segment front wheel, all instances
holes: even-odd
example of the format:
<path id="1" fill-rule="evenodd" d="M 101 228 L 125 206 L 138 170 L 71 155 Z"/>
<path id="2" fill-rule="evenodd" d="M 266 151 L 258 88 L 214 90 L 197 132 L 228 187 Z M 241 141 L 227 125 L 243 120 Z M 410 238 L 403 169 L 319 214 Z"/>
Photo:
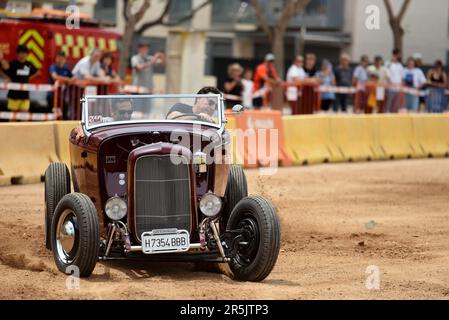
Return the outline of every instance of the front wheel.
<path id="1" fill-rule="evenodd" d="M 227 230 L 240 230 L 238 238 L 236 242 L 237 247 L 229 263 L 230 269 L 233 275 L 234 279 L 241 281 L 262 281 L 270 274 L 276 262 L 280 249 L 280 224 L 275 209 L 270 202 L 261 197 L 246 197 L 239 202 L 232 212 L 227 225 Z"/>
<path id="2" fill-rule="evenodd" d="M 94 269 L 99 256 L 100 243 L 98 218 L 96 209 L 90 198 L 85 195 L 78 193 L 72 193 L 63 197 L 57 206 L 53 217 L 51 229 L 51 242 L 54 259 L 57 266 L 60 271 L 67 274 L 71 274 L 75 272 L 81 277 L 88 277 Z"/>

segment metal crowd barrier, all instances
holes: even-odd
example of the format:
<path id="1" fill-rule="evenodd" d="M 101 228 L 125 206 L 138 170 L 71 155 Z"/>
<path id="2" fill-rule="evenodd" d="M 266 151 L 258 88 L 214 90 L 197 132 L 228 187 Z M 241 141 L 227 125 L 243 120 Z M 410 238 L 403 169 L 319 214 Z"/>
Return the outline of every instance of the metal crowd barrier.
<path id="1" fill-rule="evenodd" d="M 102 95 L 122 93 L 127 94 L 145 94 L 149 92 L 147 88 L 129 85 L 122 82 L 112 82 L 96 80 L 91 81 L 81 80 L 73 80 L 71 81 L 56 81 L 54 85 L 50 84 L 32 84 L 10 83 L 0 83 L 0 91 L 16 90 L 17 91 L 27 91 L 31 93 L 42 93 L 42 99 L 48 104 L 46 109 L 53 112 L 38 112 L 34 109 L 27 112 L 21 111 L 0 110 L 0 120 L 19 121 L 40 121 L 63 120 L 81 120 L 81 99 L 84 94 L 95 95 Z M 7 99 L 5 94 L 5 102 L 7 105 Z M 48 100 L 47 96 L 52 98 Z"/>

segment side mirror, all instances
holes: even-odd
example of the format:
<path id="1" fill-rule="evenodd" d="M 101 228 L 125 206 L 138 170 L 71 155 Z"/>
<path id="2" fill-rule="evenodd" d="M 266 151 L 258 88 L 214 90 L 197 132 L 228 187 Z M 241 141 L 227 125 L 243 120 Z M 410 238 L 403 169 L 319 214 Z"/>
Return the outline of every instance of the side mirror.
<path id="1" fill-rule="evenodd" d="M 235 105 L 234 106 L 232 109 L 232 112 L 225 113 L 228 114 L 233 114 L 238 115 L 242 113 L 245 109 L 245 107 L 239 104 Z"/>

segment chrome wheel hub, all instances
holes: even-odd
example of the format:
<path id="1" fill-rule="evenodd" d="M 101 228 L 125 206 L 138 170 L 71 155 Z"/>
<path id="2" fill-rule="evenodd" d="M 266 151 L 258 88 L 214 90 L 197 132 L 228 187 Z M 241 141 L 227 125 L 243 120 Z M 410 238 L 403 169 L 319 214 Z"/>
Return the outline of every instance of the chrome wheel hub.
<path id="1" fill-rule="evenodd" d="M 65 210 L 59 218 L 56 230 L 56 245 L 57 253 L 60 259 L 65 263 L 71 263 L 75 256 L 77 250 L 78 242 L 78 226 L 75 214 L 70 210 Z"/>

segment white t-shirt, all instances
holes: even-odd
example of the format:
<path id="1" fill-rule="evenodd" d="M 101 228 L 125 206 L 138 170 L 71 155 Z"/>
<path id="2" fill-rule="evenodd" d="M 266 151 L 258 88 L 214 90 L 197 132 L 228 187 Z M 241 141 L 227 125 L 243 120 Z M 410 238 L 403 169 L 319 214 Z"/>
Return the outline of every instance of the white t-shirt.
<path id="1" fill-rule="evenodd" d="M 395 62 L 391 62 L 388 68 L 388 73 L 389 81 L 393 86 L 398 88 L 392 88 L 399 90 L 399 86 L 401 85 L 403 79 L 403 75 L 404 69 L 401 63 Z"/>
<path id="2" fill-rule="evenodd" d="M 298 65 L 293 64 L 289 69 L 287 73 L 287 77 L 286 78 L 287 82 L 295 82 L 295 78 L 299 78 L 301 82 L 303 80 L 306 78 L 306 74 L 303 68 L 301 67 L 296 66 Z"/>
<path id="3" fill-rule="evenodd" d="M 244 88 L 242 95 L 243 99 L 243 105 L 246 107 L 251 108 L 253 107 L 252 102 L 252 94 L 254 85 L 253 81 L 245 79 L 242 79 L 242 81 Z"/>
<path id="4" fill-rule="evenodd" d="M 73 76 L 77 79 L 84 79 L 87 75 L 94 76 L 94 77 L 98 76 L 101 70 L 101 66 L 99 61 L 93 64 L 91 63 L 90 56 L 87 56 L 78 61 L 78 62 L 75 66 L 72 71 Z"/>
<path id="5" fill-rule="evenodd" d="M 406 80 L 406 78 L 407 74 L 411 74 L 413 77 L 413 87 L 415 88 L 419 88 L 424 84 L 425 84 L 427 79 L 426 78 L 422 70 L 418 68 L 411 69 L 405 68 L 403 72 L 403 79 Z"/>
<path id="6" fill-rule="evenodd" d="M 287 73 L 287 77 L 286 78 L 287 82 L 296 82 L 298 77 L 300 81 L 304 80 L 307 76 L 303 68 L 293 64 L 289 69 Z M 289 101 L 296 101 L 298 98 L 298 93 L 299 95 L 298 88 L 295 86 L 291 86 L 287 88 L 287 93 L 286 93 L 288 102 Z"/>

